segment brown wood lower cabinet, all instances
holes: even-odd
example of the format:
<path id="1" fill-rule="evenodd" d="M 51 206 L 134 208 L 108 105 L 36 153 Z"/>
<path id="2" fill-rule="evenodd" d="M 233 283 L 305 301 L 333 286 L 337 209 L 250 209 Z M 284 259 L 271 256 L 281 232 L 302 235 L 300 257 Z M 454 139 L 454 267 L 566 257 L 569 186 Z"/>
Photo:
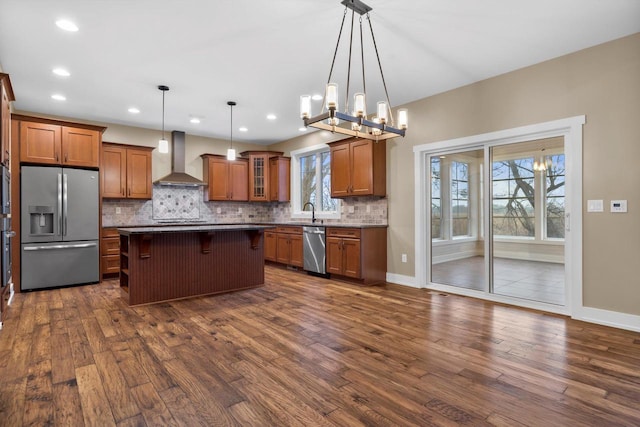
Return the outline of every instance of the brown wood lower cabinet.
<path id="1" fill-rule="evenodd" d="M 383 283 L 386 279 L 387 258 L 386 253 L 386 227 L 355 228 L 327 227 L 326 232 L 326 253 L 327 273 L 359 280 L 366 284 Z"/>
<path id="2" fill-rule="evenodd" d="M 264 250 L 265 260 L 276 262 L 277 260 L 277 233 L 274 231 L 265 231 L 264 236 Z"/>
<path id="3" fill-rule="evenodd" d="M 265 260 L 276 262 L 297 267 L 303 267 L 303 248 L 302 227 L 298 226 L 279 226 L 273 231 L 265 231 Z"/>
<path id="4" fill-rule="evenodd" d="M 277 262 L 298 267 L 303 267 L 303 250 L 302 227 L 294 227 L 289 226 L 285 227 L 277 227 Z"/>
<path id="5" fill-rule="evenodd" d="M 101 235 L 102 239 L 101 240 L 100 252 L 101 274 L 103 279 L 108 276 L 119 274 L 120 268 L 120 240 L 117 228 L 103 228 Z"/>

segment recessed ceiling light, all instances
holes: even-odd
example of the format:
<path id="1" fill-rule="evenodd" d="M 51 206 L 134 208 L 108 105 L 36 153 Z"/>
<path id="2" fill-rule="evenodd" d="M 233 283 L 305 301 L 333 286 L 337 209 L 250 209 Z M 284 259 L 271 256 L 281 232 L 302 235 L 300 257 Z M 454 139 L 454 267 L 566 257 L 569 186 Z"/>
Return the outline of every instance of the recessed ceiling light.
<path id="1" fill-rule="evenodd" d="M 76 24 L 68 20 L 61 19 L 63 20 L 60 20 L 56 21 L 56 25 L 60 28 L 67 31 L 72 32 L 77 32 L 78 28 Z"/>
<path id="2" fill-rule="evenodd" d="M 269 114 L 265 117 L 269 120 L 276 120 L 277 116 L 274 114 Z"/>
<path id="3" fill-rule="evenodd" d="M 242 132 L 247 132 L 248 130 L 248 128 L 244 126 L 243 126 L 239 128 L 239 131 Z"/>
<path id="4" fill-rule="evenodd" d="M 50 97 L 53 99 L 59 101 L 66 101 L 66 97 L 60 94 L 54 94 Z"/>
<path id="5" fill-rule="evenodd" d="M 300 132 L 304 132 L 307 131 L 307 128 L 305 127 L 301 127 L 298 129 Z"/>
<path id="6" fill-rule="evenodd" d="M 201 122 L 199 118 L 195 117 L 193 117 L 190 119 L 190 123 L 197 124 L 199 124 Z"/>
<path id="7" fill-rule="evenodd" d="M 140 113 L 140 110 L 138 108 L 134 107 L 130 107 L 128 110 L 129 113 L 136 114 Z"/>
<path id="8" fill-rule="evenodd" d="M 65 77 L 69 77 L 70 75 L 69 71 L 65 70 L 67 69 L 59 68 L 55 68 L 51 71 L 55 74 L 59 76 Z"/>
<path id="9" fill-rule="evenodd" d="M 315 94 L 312 96 L 312 100 L 318 101 L 323 99 L 322 95 L 318 94 Z"/>

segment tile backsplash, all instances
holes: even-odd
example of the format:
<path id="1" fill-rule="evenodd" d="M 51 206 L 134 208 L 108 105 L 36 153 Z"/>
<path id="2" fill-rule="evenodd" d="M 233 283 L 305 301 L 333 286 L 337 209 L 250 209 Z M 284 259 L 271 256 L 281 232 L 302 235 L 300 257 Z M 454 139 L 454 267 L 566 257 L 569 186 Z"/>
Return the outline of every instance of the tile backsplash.
<path id="1" fill-rule="evenodd" d="M 232 223 L 305 222 L 305 220 L 291 218 L 291 207 L 289 202 L 282 203 L 276 202 L 204 202 L 202 187 L 165 187 L 156 185 L 153 189 L 153 200 L 104 199 L 102 206 L 102 222 L 104 227 L 149 225 L 176 222 Z M 387 224 L 387 199 L 375 197 L 343 198 L 341 212 L 341 219 L 324 220 L 324 224 Z"/>

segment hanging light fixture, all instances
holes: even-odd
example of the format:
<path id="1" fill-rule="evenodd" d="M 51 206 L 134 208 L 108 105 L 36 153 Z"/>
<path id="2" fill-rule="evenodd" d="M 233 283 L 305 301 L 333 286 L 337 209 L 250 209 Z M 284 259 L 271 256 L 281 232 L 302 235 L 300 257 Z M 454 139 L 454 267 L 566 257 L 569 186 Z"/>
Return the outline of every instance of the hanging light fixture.
<path id="1" fill-rule="evenodd" d="M 159 85 L 158 88 L 162 93 L 162 137 L 159 141 L 158 149 L 160 153 L 168 153 L 169 147 L 168 141 L 165 137 L 164 123 L 165 117 L 165 92 L 169 90 L 169 87 L 164 85 Z"/>
<path id="2" fill-rule="evenodd" d="M 300 96 L 300 113 L 305 125 L 342 134 L 375 140 L 383 140 L 400 136 L 404 137 L 408 124 L 408 114 L 407 109 L 397 109 L 397 126 L 392 113 L 391 106 L 369 13 L 373 9 L 359 0 L 344 0 L 340 3 L 345 6 L 343 17 L 324 95 L 322 111 L 319 115 L 311 117 L 311 95 L 304 95 Z M 368 120 L 366 108 L 366 89 L 364 63 L 363 21 L 363 14 L 368 22 L 373 46 L 375 51 L 386 99 L 377 103 L 376 116 Z M 347 83 L 343 113 L 339 109 L 338 94 L 338 85 L 331 80 L 344 25 L 348 10 L 351 10 L 351 28 L 347 75 Z M 349 111 L 349 100 L 351 61 L 355 16 L 356 12 L 359 16 L 359 27 L 362 73 L 362 92 L 354 94 L 353 110 Z"/>
<path id="3" fill-rule="evenodd" d="M 545 172 L 551 165 L 551 164 L 550 160 L 546 157 L 544 153 L 545 149 L 543 148 L 541 151 L 540 159 L 536 159 L 535 158 L 533 167 L 534 171 L 536 171 Z"/>
<path id="4" fill-rule="evenodd" d="M 227 160 L 232 161 L 236 160 L 236 151 L 233 147 L 233 108 L 236 104 L 236 102 L 234 101 L 228 101 L 227 103 L 230 107 L 230 146 L 227 151 Z"/>

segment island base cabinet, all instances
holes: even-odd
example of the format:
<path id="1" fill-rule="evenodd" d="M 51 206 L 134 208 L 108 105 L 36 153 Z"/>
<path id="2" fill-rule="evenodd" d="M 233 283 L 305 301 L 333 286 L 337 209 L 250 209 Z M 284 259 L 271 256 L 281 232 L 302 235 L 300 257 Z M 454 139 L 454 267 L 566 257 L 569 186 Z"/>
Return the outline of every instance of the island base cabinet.
<path id="1" fill-rule="evenodd" d="M 256 287 L 264 284 L 264 246 L 262 240 L 264 234 L 260 231 L 243 230 L 237 231 L 195 232 L 135 234 L 121 235 L 121 288 L 130 305 L 136 305 L 225 292 Z"/>

